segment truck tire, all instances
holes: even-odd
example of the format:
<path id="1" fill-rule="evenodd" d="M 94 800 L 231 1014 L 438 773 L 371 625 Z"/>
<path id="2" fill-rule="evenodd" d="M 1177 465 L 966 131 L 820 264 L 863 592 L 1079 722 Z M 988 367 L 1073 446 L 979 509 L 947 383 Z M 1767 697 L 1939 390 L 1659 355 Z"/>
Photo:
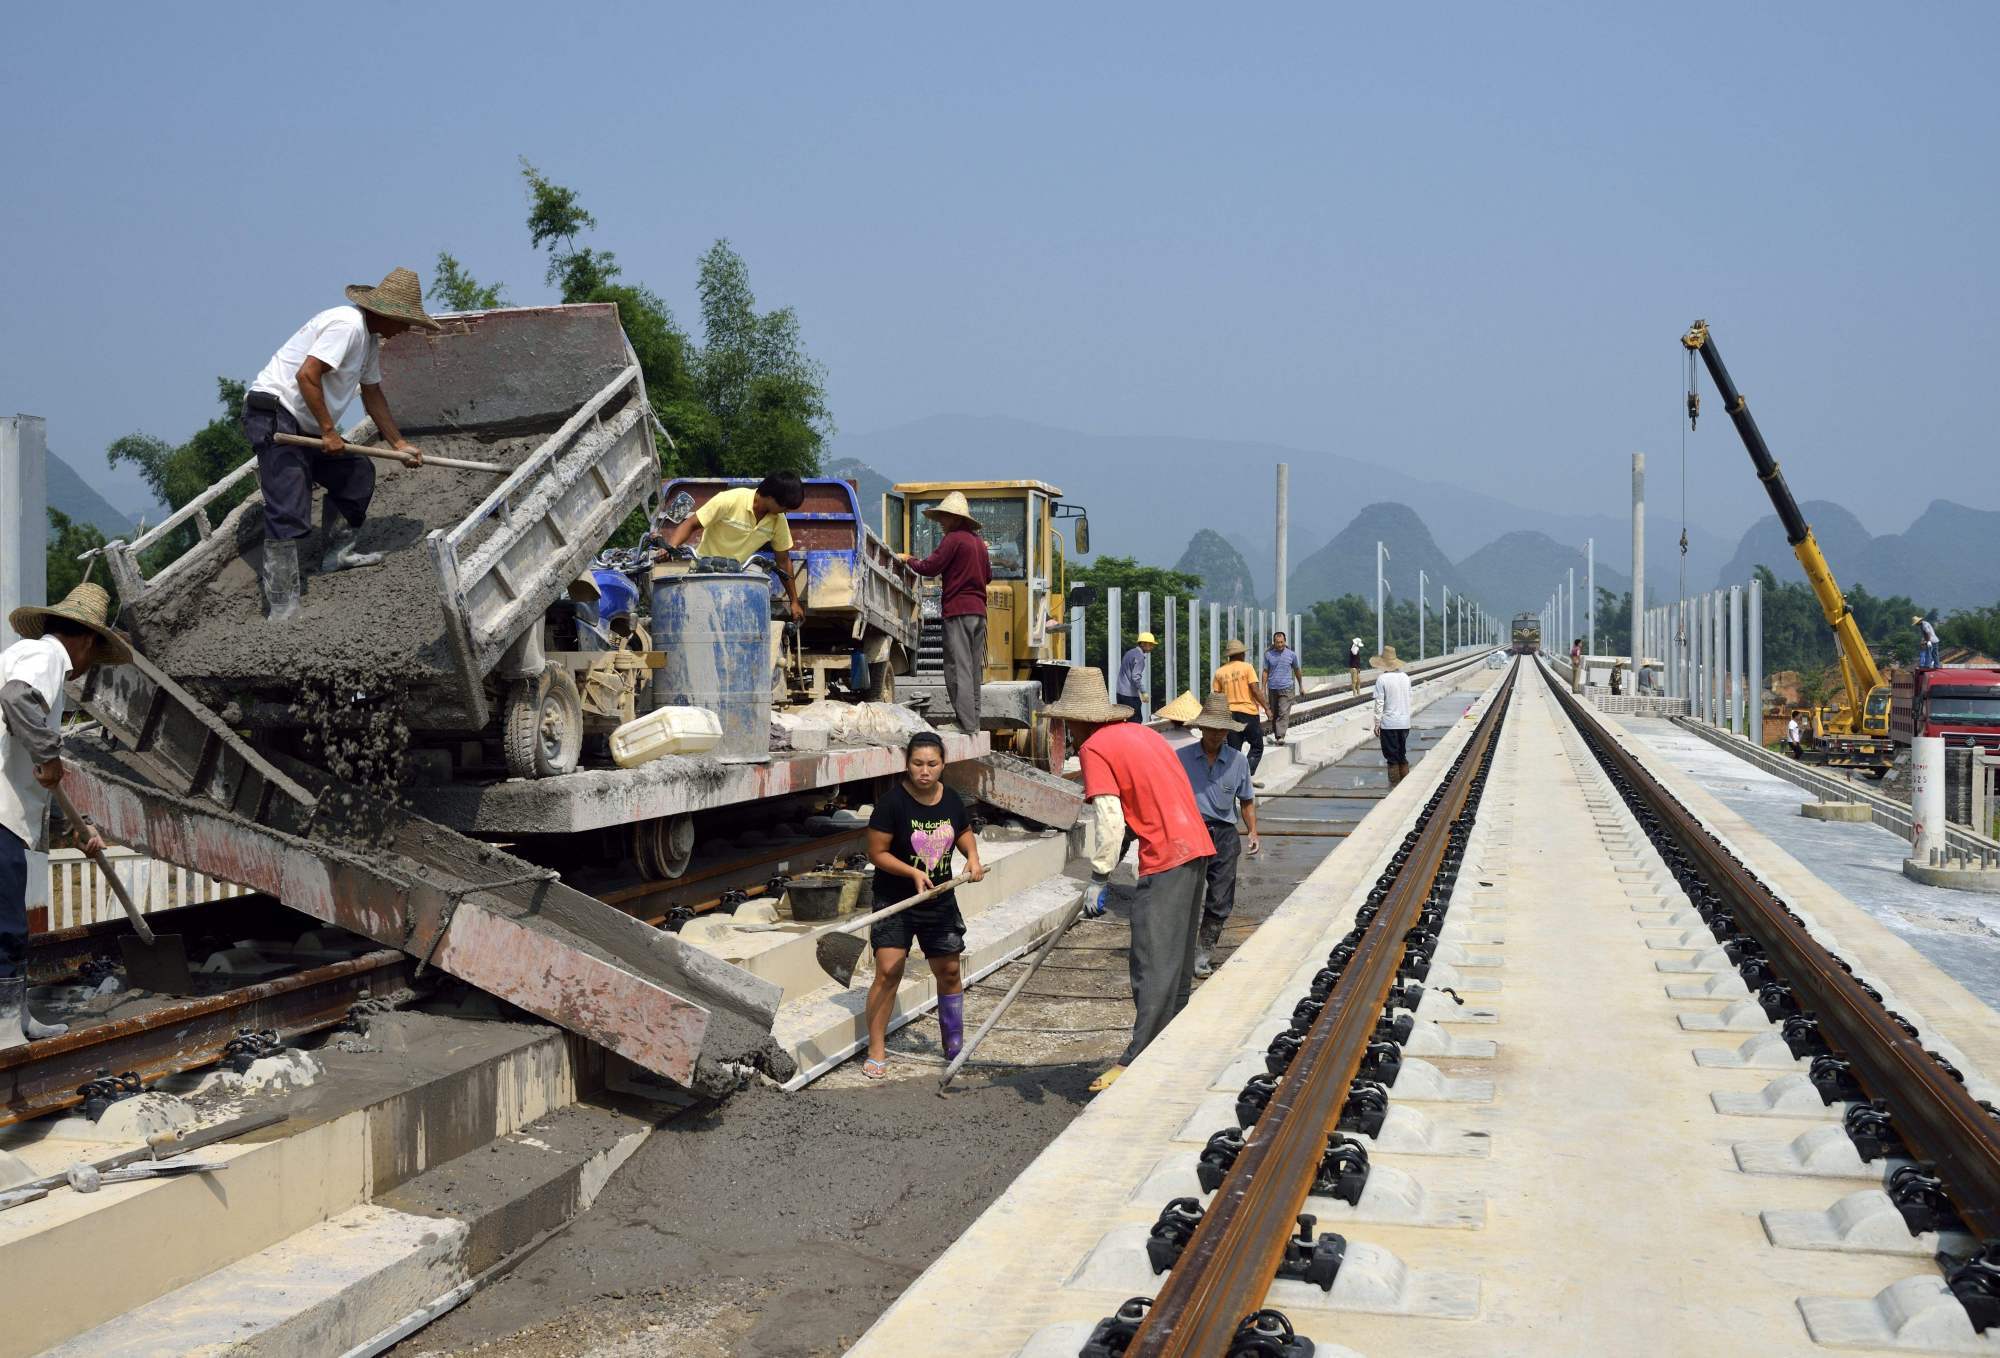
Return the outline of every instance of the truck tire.
<path id="1" fill-rule="evenodd" d="M 582 704 L 573 678 L 566 667 L 551 664 L 540 674 L 515 680 L 509 690 L 503 720 L 503 749 L 508 775 L 521 778 L 544 778 L 573 772 L 577 767 L 583 739 Z"/>

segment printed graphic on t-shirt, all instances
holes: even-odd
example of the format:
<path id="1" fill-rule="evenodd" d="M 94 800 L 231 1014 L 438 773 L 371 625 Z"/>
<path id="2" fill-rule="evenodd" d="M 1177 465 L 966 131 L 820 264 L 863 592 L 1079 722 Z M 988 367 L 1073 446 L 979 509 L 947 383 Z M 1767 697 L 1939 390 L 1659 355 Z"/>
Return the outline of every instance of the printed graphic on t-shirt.
<path id="1" fill-rule="evenodd" d="M 912 820 L 910 834 L 912 864 L 923 868 L 934 882 L 946 874 L 942 871 L 948 863 L 955 836 L 951 820 L 947 818 L 933 821 Z"/>

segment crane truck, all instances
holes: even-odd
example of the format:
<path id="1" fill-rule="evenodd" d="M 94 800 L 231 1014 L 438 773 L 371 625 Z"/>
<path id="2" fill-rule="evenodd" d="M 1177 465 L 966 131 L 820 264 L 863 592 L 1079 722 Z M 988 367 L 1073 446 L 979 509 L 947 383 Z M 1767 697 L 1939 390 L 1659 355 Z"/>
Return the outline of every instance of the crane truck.
<path id="1" fill-rule="evenodd" d="M 1719 353 L 1705 320 L 1697 320 L 1681 339 L 1690 355 L 1699 354 L 1743 443 L 1836 641 L 1844 699 L 1809 711 L 1813 757 L 1832 766 L 1861 768 L 1878 778 L 1887 775 L 1897 750 L 1890 731 L 1891 691 L 1879 669 L 1823 553 Z M 1691 426 L 1700 412 L 1691 366 L 1687 410 Z"/>

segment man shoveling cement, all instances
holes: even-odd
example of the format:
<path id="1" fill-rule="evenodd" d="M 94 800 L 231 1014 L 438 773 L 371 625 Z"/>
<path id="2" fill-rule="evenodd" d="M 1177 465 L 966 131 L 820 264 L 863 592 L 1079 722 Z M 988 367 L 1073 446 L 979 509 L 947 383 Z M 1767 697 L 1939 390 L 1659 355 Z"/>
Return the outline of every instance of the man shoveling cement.
<path id="1" fill-rule="evenodd" d="M 316 313 L 285 342 L 250 384 L 240 422 L 256 457 L 265 508 L 262 577 L 268 618 L 286 622 L 299 611 L 299 541 L 311 533 L 312 485 L 324 486 L 320 571 L 325 572 L 379 564 L 381 554 L 356 551 L 356 537 L 373 496 L 376 478 L 372 459 L 349 450 L 337 424 L 357 390 L 381 437 L 413 467 L 422 464 L 422 453 L 402 436 L 381 390 L 380 341 L 416 326 L 435 331 L 441 326 L 423 311 L 419 280 L 413 271 L 398 268 L 375 287 L 353 284 L 345 289 L 350 304 Z M 320 445 L 316 450 L 279 441 L 279 435 L 314 436 Z"/>

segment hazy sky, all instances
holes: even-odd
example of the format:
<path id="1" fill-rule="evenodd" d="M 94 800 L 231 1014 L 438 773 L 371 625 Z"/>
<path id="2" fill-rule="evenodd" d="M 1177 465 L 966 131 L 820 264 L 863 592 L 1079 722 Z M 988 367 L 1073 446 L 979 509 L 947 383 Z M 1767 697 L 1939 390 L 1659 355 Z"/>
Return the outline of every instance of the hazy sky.
<path id="1" fill-rule="evenodd" d="M 400 263 L 429 272 L 441 246 L 527 303 L 550 297 L 524 231 L 520 155 L 579 192 L 627 271 L 692 319 L 694 258 L 718 235 L 741 249 L 763 302 L 796 305 L 841 426 L 860 433 L 940 412 L 1008 414 L 1094 432 L 1239 435 L 1374 459 L 1525 502 L 1622 512 L 1630 450 L 1650 453 L 1656 507 L 1678 509 L 1681 330 L 1706 315 L 1801 497 L 1843 500 L 1875 531 L 1899 530 L 1935 495 L 2000 509 L 1995 429 L 1997 123 L 1992 79 L 2000 6 L 1798 4 L 1301 6 L 534 6 L 352 4 L 303 16 L 265 6 L 34 6 L 9 10 L 0 75 L 0 409 L 46 415 L 51 445 L 125 504 L 132 484 L 103 472 L 102 448 L 133 428 L 181 437 L 212 414 L 215 374 L 250 375 L 306 314 Z M 1714 401 L 1688 458 L 1696 516 L 1731 535 L 1767 508 Z M 1186 490 L 1134 478 L 1133 494 L 1183 504 Z"/>

